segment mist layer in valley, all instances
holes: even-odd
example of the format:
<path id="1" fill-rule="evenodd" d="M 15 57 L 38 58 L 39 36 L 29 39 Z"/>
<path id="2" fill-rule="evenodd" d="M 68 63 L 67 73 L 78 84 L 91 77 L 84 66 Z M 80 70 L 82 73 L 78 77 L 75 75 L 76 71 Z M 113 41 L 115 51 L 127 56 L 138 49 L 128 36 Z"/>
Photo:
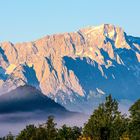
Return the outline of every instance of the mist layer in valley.
<path id="1" fill-rule="evenodd" d="M 52 114 L 48 114 L 44 112 L 40 112 L 38 111 L 36 112 L 22 112 L 16 113 L 4 114 L 0 115 L 0 136 L 4 136 L 8 134 L 10 132 L 12 132 L 12 134 L 17 135 L 20 131 L 26 127 L 26 125 L 33 124 L 35 124 L 37 126 L 46 122 L 49 115 L 53 115 L 55 118 L 55 122 L 57 123 L 57 127 L 59 127 L 63 125 L 64 124 L 66 124 L 70 126 L 83 126 L 84 124 L 88 119 L 89 115 L 81 114 L 75 114 L 68 116 L 61 115 L 55 116 Z"/>
<path id="2" fill-rule="evenodd" d="M 42 95 L 41 91 L 31 86 L 25 85 L 26 86 L 21 86 L 7 93 L 0 96 L 0 136 L 3 136 L 11 132 L 15 135 L 27 125 L 32 124 L 38 125 L 47 121 L 48 116 L 54 116 L 58 125 L 58 127 L 64 124 L 82 126 L 86 120 L 87 120 L 88 116 L 84 114 L 69 111 L 66 109 L 61 105 L 55 102 L 43 94 Z"/>

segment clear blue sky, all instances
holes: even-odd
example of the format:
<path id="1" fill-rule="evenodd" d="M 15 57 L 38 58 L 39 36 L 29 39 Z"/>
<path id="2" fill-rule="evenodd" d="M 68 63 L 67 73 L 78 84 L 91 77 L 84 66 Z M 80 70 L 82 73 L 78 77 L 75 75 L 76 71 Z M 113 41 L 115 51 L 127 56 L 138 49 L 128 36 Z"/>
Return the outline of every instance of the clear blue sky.
<path id="1" fill-rule="evenodd" d="M 34 40 L 42 37 L 49 34 L 72 31 L 78 30 L 79 28 L 84 27 L 91 25 L 99 25 L 103 23 L 109 23 L 121 26 L 129 34 L 136 36 L 140 36 L 140 0 L 0 0 L 0 41 L 7 41 L 18 42 Z"/>

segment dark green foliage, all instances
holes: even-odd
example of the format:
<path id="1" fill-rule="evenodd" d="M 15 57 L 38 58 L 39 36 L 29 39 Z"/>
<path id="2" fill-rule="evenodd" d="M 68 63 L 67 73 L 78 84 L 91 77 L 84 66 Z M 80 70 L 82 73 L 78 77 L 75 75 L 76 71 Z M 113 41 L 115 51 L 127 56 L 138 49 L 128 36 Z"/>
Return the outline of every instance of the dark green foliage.
<path id="1" fill-rule="evenodd" d="M 45 128 L 42 127 L 42 126 L 38 126 L 40 127 L 36 129 L 36 134 L 33 140 L 46 140 L 47 138 L 47 134 Z"/>
<path id="2" fill-rule="evenodd" d="M 130 119 L 129 132 L 131 140 L 140 140 L 140 98 L 138 101 L 133 104 L 129 110 L 130 112 Z"/>
<path id="3" fill-rule="evenodd" d="M 55 125 L 54 120 L 52 116 L 50 116 L 49 115 L 48 120 L 45 124 L 41 125 L 37 128 L 33 125 L 30 125 L 28 126 L 22 131 L 21 132 L 17 137 L 16 140 L 56 140 L 57 136 L 57 129 L 55 128 L 56 124 Z"/>
<path id="4" fill-rule="evenodd" d="M 36 133 L 36 127 L 33 125 L 30 125 L 26 126 L 26 128 L 20 132 L 21 133 L 17 136 L 16 140 L 34 140 L 34 137 Z"/>
<path id="5" fill-rule="evenodd" d="M 47 135 L 47 139 L 45 140 L 55 140 L 57 138 L 57 134 L 56 123 L 54 123 L 54 119 L 51 115 L 50 117 L 49 115 L 48 120 L 45 125 L 44 127 L 46 131 Z"/>
<path id="6" fill-rule="evenodd" d="M 14 140 L 14 137 L 10 131 L 9 134 L 4 138 L 2 139 L 5 140 Z"/>
<path id="7" fill-rule="evenodd" d="M 76 127 L 69 127 L 65 125 L 63 125 L 62 128 L 61 127 L 58 131 L 58 140 L 76 140 L 80 137 L 82 129 L 78 127 L 74 126 Z"/>
<path id="8" fill-rule="evenodd" d="M 130 114 L 130 118 L 134 121 L 136 121 L 139 125 L 140 121 L 140 99 L 134 103 L 130 108 L 129 110 L 131 115 Z"/>
<path id="9" fill-rule="evenodd" d="M 94 111 L 87 123 L 85 125 L 83 132 L 85 136 L 89 136 L 91 139 L 96 140 L 119 140 L 121 135 L 125 132 L 125 120 L 124 116 L 122 116 L 118 110 L 118 104 L 116 100 L 112 99 L 111 95 L 109 95 L 106 99 L 105 103 L 100 104 L 98 108 Z"/>
<path id="10" fill-rule="evenodd" d="M 82 130 L 83 129 L 76 126 L 75 125 L 72 129 L 73 133 L 73 140 L 77 140 L 77 138 L 79 138 L 81 134 Z"/>

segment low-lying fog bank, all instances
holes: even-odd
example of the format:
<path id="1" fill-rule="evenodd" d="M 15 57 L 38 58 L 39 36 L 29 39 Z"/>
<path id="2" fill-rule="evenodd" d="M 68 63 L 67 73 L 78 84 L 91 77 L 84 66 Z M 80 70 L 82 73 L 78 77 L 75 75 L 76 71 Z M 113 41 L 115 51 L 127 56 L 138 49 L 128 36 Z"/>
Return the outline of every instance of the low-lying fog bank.
<path id="1" fill-rule="evenodd" d="M 7 135 L 10 132 L 15 135 L 19 133 L 20 131 L 26 127 L 26 125 L 33 124 L 35 124 L 37 127 L 40 123 L 41 124 L 46 122 L 49 115 L 42 112 L 38 112 L 30 113 L 32 112 L 25 113 L 26 112 L 22 113 L 18 113 L 4 114 L 0 115 L 0 137 Z M 66 124 L 70 126 L 83 126 L 84 124 L 88 119 L 89 115 L 81 114 L 72 114 L 74 115 L 66 116 L 54 116 L 55 118 L 55 122 L 57 123 L 57 127 L 59 127 L 63 125 L 64 124 Z"/>

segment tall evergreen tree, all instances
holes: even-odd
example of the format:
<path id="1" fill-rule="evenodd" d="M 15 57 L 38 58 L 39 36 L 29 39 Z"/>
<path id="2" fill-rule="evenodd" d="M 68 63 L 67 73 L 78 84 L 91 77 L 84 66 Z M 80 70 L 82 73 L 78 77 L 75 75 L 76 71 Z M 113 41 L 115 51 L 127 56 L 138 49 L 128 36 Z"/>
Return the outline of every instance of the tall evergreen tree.
<path id="1" fill-rule="evenodd" d="M 57 132 L 56 125 L 57 125 L 54 121 L 54 117 L 53 116 L 49 116 L 47 121 L 45 125 L 45 127 L 47 135 L 47 139 L 45 140 L 55 140 L 57 137 Z"/>
<path id="2" fill-rule="evenodd" d="M 129 132 L 131 140 L 140 140 L 140 99 L 134 103 L 130 108 L 129 110 L 130 112 L 130 119 Z"/>
<path id="3" fill-rule="evenodd" d="M 121 135 L 125 132 L 125 125 L 124 121 L 125 119 L 118 110 L 118 104 L 116 100 L 112 99 L 111 95 L 107 96 L 109 97 L 106 97 L 105 103 L 100 104 L 98 108 L 94 111 L 87 123 L 85 125 L 83 130 L 83 134 L 87 137 L 89 136 L 91 139 L 96 140 L 119 140 Z M 120 124 L 119 128 L 117 124 L 118 123 Z"/>

